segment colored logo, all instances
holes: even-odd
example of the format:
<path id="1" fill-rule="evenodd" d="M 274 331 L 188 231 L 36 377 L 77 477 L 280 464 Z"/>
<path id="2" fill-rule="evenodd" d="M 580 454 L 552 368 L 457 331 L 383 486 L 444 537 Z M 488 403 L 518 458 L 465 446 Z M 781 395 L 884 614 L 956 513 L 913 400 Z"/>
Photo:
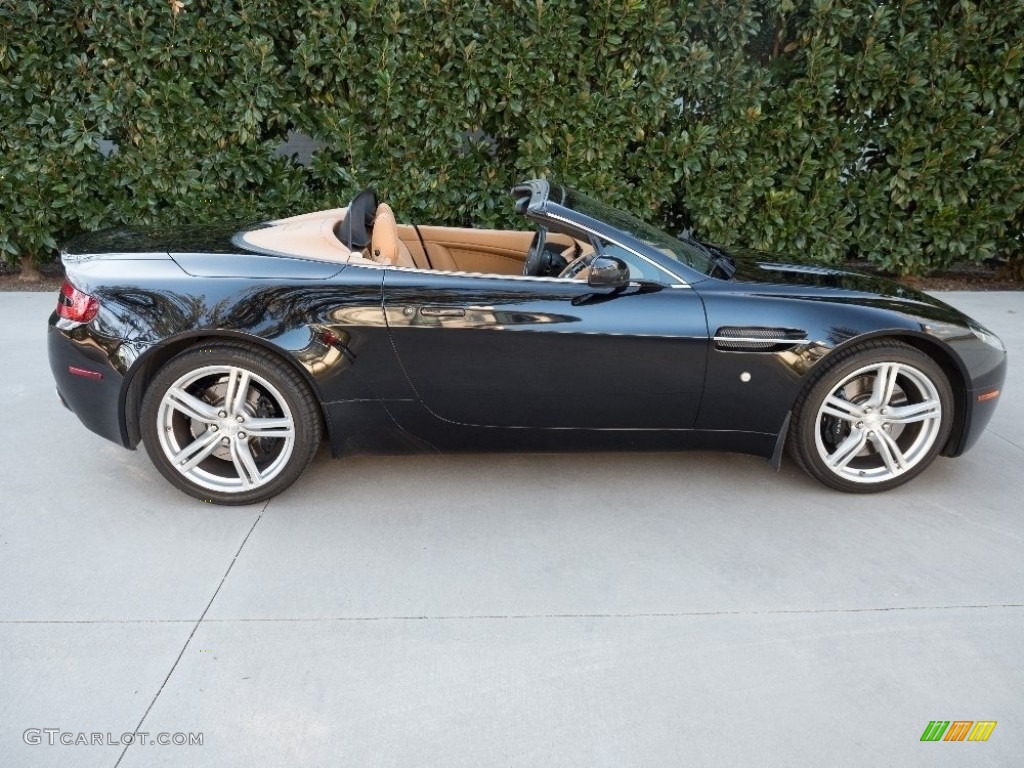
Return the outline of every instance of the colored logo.
<path id="1" fill-rule="evenodd" d="M 925 741 L 987 741 L 998 721 L 930 721 L 920 740 Z"/>

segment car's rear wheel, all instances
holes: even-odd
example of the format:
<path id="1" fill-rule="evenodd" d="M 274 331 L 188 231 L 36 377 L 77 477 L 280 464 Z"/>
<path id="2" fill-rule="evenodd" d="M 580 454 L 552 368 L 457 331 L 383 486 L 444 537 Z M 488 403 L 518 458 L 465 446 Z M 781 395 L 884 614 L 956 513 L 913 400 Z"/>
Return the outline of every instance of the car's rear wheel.
<path id="1" fill-rule="evenodd" d="M 901 343 L 879 341 L 838 353 L 797 402 L 788 442 L 791 455 L 804 470 L 823 483 L 838 490 L 861 493 L 883 491 L 905 483 L 925 470 L 948 440 L 953 420 L 953 392 L 945 373 L 933 359 L 917 349 Z"/>
<path id="2" fill-rule="evenodd" d="M 261 502 L 281 492 L 296 480 L 314 456 L 323 432 L 315 400 L 301 377 L 277 357 L 259 349 L 225 343 L 192 348 L 171 359 L 156 375 L 146 390 L 141 409 L 142 438 L 149 456 L 160 472 L 175 486 L 194 497 L 219 504 L 236 505 Z"/>

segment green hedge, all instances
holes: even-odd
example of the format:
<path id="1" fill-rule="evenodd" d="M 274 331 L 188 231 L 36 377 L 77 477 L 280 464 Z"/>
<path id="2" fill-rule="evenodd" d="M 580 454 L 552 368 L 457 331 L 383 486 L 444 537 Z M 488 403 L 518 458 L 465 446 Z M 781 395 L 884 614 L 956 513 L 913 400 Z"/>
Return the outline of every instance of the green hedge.
<path id="1" fill-rule="evenodd" d="M 525 176 L 553 175 L 676 231 L 688 225 L 708 239 L 781 251 L 799 259 L 867 259 L 889 270 L 912 272 L 1019 253 L 1024 215 L 1024 4 L 914 1 L 683 0 L 377 1 L 241 0 L 237 2 L 86 0 L 0 2 L 0 249 L 8 260 L 54 258 L 56 244 L 82 230 L 125 222 L 163 223 L 282 215 L 344 203 L 360 187 L 375 185 L 405 221 L 514 226 L 507 190 Z M 307 167 L 274 155 L 289 129 L 310 134 L 325 144 Z M 107 159 L 96 148 L 104 137 L 120 147 Z"/>

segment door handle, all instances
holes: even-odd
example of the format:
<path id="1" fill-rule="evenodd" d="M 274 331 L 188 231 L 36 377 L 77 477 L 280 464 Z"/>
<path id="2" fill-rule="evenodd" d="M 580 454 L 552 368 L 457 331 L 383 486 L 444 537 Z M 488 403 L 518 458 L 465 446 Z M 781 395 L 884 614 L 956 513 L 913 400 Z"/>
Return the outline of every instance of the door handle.
<path id="1" fill-rule="evenodd" d="M 461 317 L 465 316 L 466 312 L 464 308 L 452 307 L 427 306 L 419 308 L 420 314 L 429 317 Z"/>

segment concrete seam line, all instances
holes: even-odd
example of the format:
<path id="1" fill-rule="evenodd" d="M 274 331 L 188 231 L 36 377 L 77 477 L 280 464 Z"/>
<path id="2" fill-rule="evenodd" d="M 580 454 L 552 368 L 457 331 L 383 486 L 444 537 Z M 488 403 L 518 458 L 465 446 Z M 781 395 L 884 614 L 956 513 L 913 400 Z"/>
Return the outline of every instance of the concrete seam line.
<path id="1" fill-rule="evenodd" d="M 226 618 L 205 620 L 206 624 L 261 623 L 373 622 L 398 621 L 516 620 L 571 619 L 597 618 L 606 619 L 705 617 L 712 616 L 752 616 L 838 614 L 884 612 L 1005 609 L 1015 609 L 1024 608 L 1024 603 L 996 603 L 992 604 L 969 604 L 926 606 L 879 606 L 871 607 L 786 609 L 658 612 L 613 613 L 510 614 L 410 615 L 310 617 L 258 618 Z M 134 620 L 0 620 L 0 625 L 82 625 L 175 624 L 192 623 L 192 620 L 176 619 L 159 620 L 153 619 Z"/>
<path id="2" fill-rule="evenodd" d="M 139 732 L 144 722 L 182 658 L 192 639 L 224 584 L 234 565 L 251 535 L 260 521 L 269 504 L 270 500 L 266 501 L 240 545 L 202 613 L 194 625 L 189 635 L 166 676 L 132 733 Z M 113 767 L 118 768 L 134 741 L 125 745 Z"/>
<path id="3" fill-rule="evenodd" d="M 995 431 L 990 427 L 986 427 L 985 431 L 998 437 L 1011 445 L 1019 450 L 1024 451 L 1024 447 L 1020 446 L 1014 441 Z"/>

